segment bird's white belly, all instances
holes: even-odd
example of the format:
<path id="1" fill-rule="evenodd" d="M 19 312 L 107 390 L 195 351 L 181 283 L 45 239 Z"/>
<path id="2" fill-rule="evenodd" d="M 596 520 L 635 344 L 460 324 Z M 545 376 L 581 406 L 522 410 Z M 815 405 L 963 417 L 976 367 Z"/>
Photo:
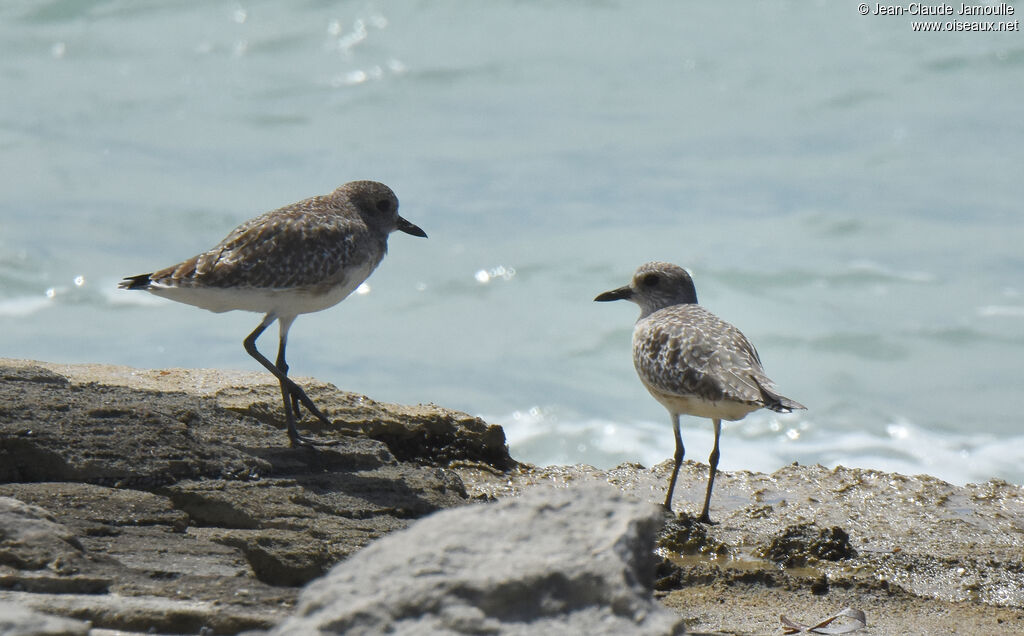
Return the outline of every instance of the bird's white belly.
<path id="1" fill-rule="evenodd" d="M 680 396 L 662 392 L 645 384 L 651 395 L 671 413 L 732 421 L 741 419 L 751 412 L 760 408 L 758 405 L 726 400 L 714 402 L 694 396 Z"/>
<path id="2" fill-rule="evenodd" d="M 242 287 L 198 287 L 153 285 L 147 290 L 155 295 L 202 308 L 218 313 L 234 310 L 250 311 L 260 313 L 273 313 L 279 316 L 313 313 L 333 306 L 343 300 L 353 291 L 372 273 L 374 265 L 347 272 L 344 280 L 334 285 L 324 285 L 313 288 L 287 288 L 283 289 Z"/>

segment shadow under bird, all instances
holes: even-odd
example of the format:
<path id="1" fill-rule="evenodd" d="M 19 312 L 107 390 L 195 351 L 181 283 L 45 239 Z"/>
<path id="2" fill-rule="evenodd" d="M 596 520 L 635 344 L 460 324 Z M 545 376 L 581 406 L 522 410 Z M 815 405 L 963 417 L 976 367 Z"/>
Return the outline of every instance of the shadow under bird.
<path id="1" fill-rule="evenodd" d="M 289 379 L 285 354 L 288 332 L 297 315 L 323 310 L 340 302 L 368 278 L 386 254 L 388 234 L 396 230 L 425 239 L 426 232 L 398 215 L 398 198 L 388 186 L 374 181 L 354 181 L 341 186 L 328 195 L 317 196 L 262 214 L 237 227 L 214 248 L 175 265 L 150 273 L 124 278 L 118 288 L 140 290 L 219 313 L 234 310 L 265 313 L 263 320 L 243 342 L 245 350 L 279 380 L 291 446 L 328 445 L 332 443 L 300 436 L 296 426 L 300 403 L 326 426 L 331 423 L 296 383 Z M 279 324 L 279 346 L 276 365 L 258 351 L 254 342 L 275 319 Z"/>
<path id="2" fill-rule="evenodd" d="M 685 269 L 669 263 L 650 262 L 637 269 L 629 285 L 600 294 L 594 301 L 629 300 L 639 305 L 641 313 L 633 332 L 633 361 L 640 379 L 652 396 L 666 408 L 671 416 L 675 438 L 674 466 L 664 505 L 670 512 L 673 491 L 685 452 L 680 432 L 679 415 L 686 414 L 713 419 L 714 428 L 714 446 L 709 458 L 709 475 L 703 508 L 698 520 L 710 524 L 709 506 L 719 458 L 719 442 L 722 420 L 738 420 L 755 410 L 764 408 L 783 413 L 807 407 L 775 392 L 773 383 L 764 372 L 758 353 L 748 339 L 735 327 L 698 305 L 694 283 Z"/>

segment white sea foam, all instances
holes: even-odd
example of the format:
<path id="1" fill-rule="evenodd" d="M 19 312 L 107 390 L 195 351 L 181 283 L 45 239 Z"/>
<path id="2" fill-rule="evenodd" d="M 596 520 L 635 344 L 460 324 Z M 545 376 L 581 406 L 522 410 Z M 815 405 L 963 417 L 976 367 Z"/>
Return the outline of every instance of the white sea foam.
<path id="1" fill-rule="evenodd" d="M 22 317 L 31 315 L 52 305 L 54 301 L 54 294 L 41 294 L 34 296 L 18 297 L 0 300 L 0 317 Z"/>
<path id="2" fill-rule="evenodd" d="M 755 413 L 741 422 L 725 422 L 721 443 L 720 470 L 771 472 L 794 462 L 865 468 L 910 474 L 928 474 L 958 485 L 998 478 L 1024 484 L 1024 436 L 1007 437 L 984 433 L 968 435 L 927 430 L 905 420 L 892 421 L 880 435 L 864 431 L 837 432 L 825 430 L 798 416 Z M 675 449 L 667 416 L 664 422 L 615 422 L 601 419 L 565 420 L 539 407 L 503 416 L 484 418 L 504 426 L 513 458 L 540 465 L 583 463 L 606 469 L 622 462 L 636 462 L 649 466 L 670 459 Z M 709 420 L 684 417 L 681 421 L 687 458 L 705 463 L 713 443 L 713 433 Z"/>
<path id="3" fill-rule="evenodd" d="M 985 305 L 977 309 L 978 315 L 985 318 L 994 317 L 1024 317 L 1024 306 L 1016 305 Z"/>

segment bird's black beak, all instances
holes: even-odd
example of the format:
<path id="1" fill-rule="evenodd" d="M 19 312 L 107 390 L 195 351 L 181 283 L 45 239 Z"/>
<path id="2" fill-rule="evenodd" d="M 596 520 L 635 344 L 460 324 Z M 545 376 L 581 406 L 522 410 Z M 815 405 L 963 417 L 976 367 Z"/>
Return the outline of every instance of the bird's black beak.
<path id="1" fill-rule="evenodd" d="M 427 238 L 427 234 L 420 228 L 416 225 L 399 216 L 397 219 L 396 229 L 405 233 L 418 237 Z"/>
<path id="2" fill-rule="evenodd" d="M 602 293 L 593 300 L 600 302 L 628 299 L 632 298 L 633 292 L 628 285 L 613 290 Z"/>

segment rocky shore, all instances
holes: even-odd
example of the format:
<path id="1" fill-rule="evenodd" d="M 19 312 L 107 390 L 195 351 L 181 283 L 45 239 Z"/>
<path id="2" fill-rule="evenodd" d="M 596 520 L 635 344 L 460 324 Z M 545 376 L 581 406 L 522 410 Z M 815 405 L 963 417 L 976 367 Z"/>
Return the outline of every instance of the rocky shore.
<path id="1" fill-rule="evenodd" d="M 386 405 L 309 379 L 301 382 L 335 424 L 328 431 L 307 420 L 301 425 L 317 436 L 340 440 L 337 446 L 321 450 L 291 449 L 280 423 L 278 386 L 269 375 L 211 370 L 149 370 L 0 359 L 0 634 L 88 634 L 381 633 L 680 633 L 781 634 L 780 614 L 811 626 L 848 606 L 866 613 L 867 625 L 858 634 L 1014 634 L 1024 632 L 1024 488 L 998 481 L 957 487 L 927 476 L 908 476 L 856 469 L 789 466 L 770 474 L 723 473 L 716 482 L 712 527 L 696 524 L 685 512 L 670 519 L 658 509 L 669 466 L 624 465 L 605 471 L 583 466 L 536 468 L 510 458 L 501 429 L 474 417 L 431 405 Z M 694 512 L 706 479 L 707 466 L 687 461 L 677 486 L 677 511 Z"/>

